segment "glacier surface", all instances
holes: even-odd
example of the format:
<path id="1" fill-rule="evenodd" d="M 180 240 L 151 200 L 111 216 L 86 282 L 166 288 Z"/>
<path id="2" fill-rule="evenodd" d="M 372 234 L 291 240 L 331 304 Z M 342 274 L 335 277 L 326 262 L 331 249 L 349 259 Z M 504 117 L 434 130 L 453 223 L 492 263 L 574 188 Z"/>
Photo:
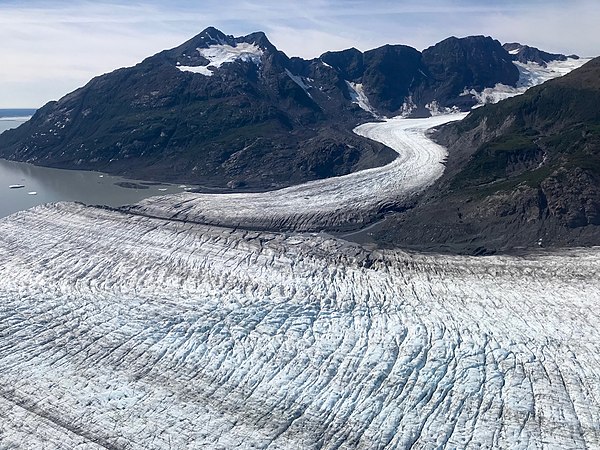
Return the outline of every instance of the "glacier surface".
<path id="1" fill-rule="evenodd" d="M 459 257 L 411 254 L 398 251 L 372 251 L 323 235 L 242 231 L 146 217 L 63 202 L 23 211 L 0 221 L 0 448 L 89 449 L 258 449 L 600 448 L 600 342 L 598 336 L 600 285 L 600 249 L 521 257 Z"/>
<path id="2" fill-rule="evenodd" d="M 389 204 L 400 205 L 408 202 L 438 179 L 443 173 L 447 150 L 427 137 L 427 129 L 464 118 L 467 113 L 459 113 L 436 116 L 424 119 L 406 119 L 399 117 L 361 125 L 354 130 L 357 134 L 383 143 L 398 152 L 398 157 L 388 165 L 358 172 L 343 176 L 319 180 L 279 190 L 262 193 L 237 193 L 222 195 L 189 193 L 149 198 L 135 205 L 130 211 L 150 216 L 223 226 L 278 230 L 315 231 L 343 226 L 359 227 L 372 220 L 373 215 Z"/>
<path id="3" fill-rule="evenodd" d="M 492 88 L 487 88 L 480 92 L 478 92 L 473 89 L 469 91 L 465 90 L 464 94 L 470 94 L 474 95 L 478 102 L 475 108 L 482 106 L 489 103 L 495 103 L 524 93 L 530 88 L 541 84 L 545 82 L 565 75 L 589 62 L 593 58 L 569 58 L 564 61 L 552 61 L 547 63 L 545 67 L 533 62 L 523 63 L 517 61 L 513 62 L 519 71 L 519 79 L 516 87 L 506 85 L 499 83 Z"/>
<path id="4" fill-rule="evenodd" d="M 268 193 L 217 195 L 185 193 L 148 199 L 125 211 L 65 203 L 41 206 L 0 219 L 0 449 L 327 449 L 359 449 L 506 448 L 517 449 L 600 448 L 600 309 L 600 248 L 516 257 L 458 257 L 366 249 L 328 235 L 306 232 L 347 224 L 361 225 L 386 204 L 407 202 L 442 175 L 447 151 L 429 140 L 426 129 L 465 116 L 458 114 L 423 119 L 391 119 L 358 127 L 356 133 L 384 143 L 398 151 L 399 157 L 387 166 Z M 269 233 L 268 228 L 291 231 Z"/>

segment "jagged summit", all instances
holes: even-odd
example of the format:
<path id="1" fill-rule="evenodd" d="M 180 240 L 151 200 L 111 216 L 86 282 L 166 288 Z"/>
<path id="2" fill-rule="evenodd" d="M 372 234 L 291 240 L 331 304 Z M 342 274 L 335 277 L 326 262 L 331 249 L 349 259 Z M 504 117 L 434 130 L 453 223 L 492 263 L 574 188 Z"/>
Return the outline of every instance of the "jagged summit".
<path id="1" fill-rule="evenodd" d="M 210 26 L 203 30 L 197 37 L 205 40 L 212 43 L 218 44 L 222 44 L 227 42 L 233 39 L 233 35 L 226 35 L 220 30 L 214 27 Z"/>
<path id="2" fill-rule="evenodd" d="M 170 50 L 165 51 L 160 53 L 171 55 L 188 55 L 192 56 L 199 48 L 206 49 L 213 45 L 235 45 L 235 38 L 231 35 L 226 35 L 219 30 L 213 27 L 208 27 L 197 35 L 191 38 L 182 44 Z"/>
<path id="3" fill-rule="evenodd" d="M 511 56 L 514 61 L 518 61 L 522 63 L 530 63 L 532 62 L 538 64 L 543 67 L 546 67 L 548 63 L 555 61 L 565 61 L 568 59 L 579 59 L 579 56 L 575 55 L 570 55 L 558 54 L 546 52 L 534 47 L 517 43 L 505 43 L 503 46 Z"/>
<path id="4" fill-rule="evenodd" d="M 220 30 L 212 26 L 207 28 L 181 45 L 169 51 L 178 51 L 190 49 L 193 50 L 197 48 L 208 48 L 212 46 L 227 45 L 234 47 L 241 43 L 248 43 L 255 44 L 265 50 L 271 50 L 276 49 L 268 39 L 265 33 L 261 31 L 254 32 L 244 36 L 236 37 L 232 35 L 227 35 Z"/>
<path id="5" fill-rule="evenodd" d="M 198 73 L 207 76 L 211 76 L 223 65 L 239 61 L 249 62 L 259 66 L 264 55 L 280 54 L 263 32 L 255 32 L 245 36 L 237 37 L 228 35 L 213 27 L 208 27 L 200 33 L 179 46 L 160 53 L 151 58 L 165 58 L 172 64 L 178 67 L 183 71 Z"/>

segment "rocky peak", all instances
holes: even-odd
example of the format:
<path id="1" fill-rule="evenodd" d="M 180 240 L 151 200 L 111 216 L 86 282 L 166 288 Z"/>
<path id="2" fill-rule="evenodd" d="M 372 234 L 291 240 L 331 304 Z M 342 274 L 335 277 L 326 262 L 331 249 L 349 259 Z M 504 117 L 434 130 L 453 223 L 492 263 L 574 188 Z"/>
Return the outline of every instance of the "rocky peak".
<path id="1" fill-rule="evenodd" d="M 324 63 L 330 66 L 339 72 L 340 76 L 344 79 L 350 81 L 358 80 L 364 74 L 364 66 L 363 53 L 354 48 L 344 50 L 324 53 L 319 59 Z"/>
<path id="2" fill-rule="evenodd" d="M 149 58 L 152 61 L 160 60 L 164 62 L 165 57 L 168 64 L 184 68 L 200 68 L 195 72 L 210 75 L 209 66 L 219 67 L 223 64 L 234 62 L 238 60 L 257 63 L 265 56 L 280 63 L 288 58 L 271 43 L 263 32 L 257 32 L 241 37 L 236 37 L 228 35 L 213 27 L 208 27 L 200 33 L 179 46 Z M 200 69 L 206 66 L 206 70 Z"/>
<path id="3" fill-rule="evenodd" d="M 226 45 L 224 44 L 232 45 L 234 42 L 234 37 L 230 35 L 226 35 L 219 30 L 213 27 L 209 27 L 204 30 L 198 35 L 191 39 L 198 41 L 198 46 L 202 48 L 206 48 L 212 45 Z"/>
<path id="4" fill-rule="evenodd" d="M 376 108 L 394 113 L 401 110 L 407 98 L 411 96 L 416 86 L 424 81 L 426 69 L 422 63 L 422 54 L 414 48 L 403 45 L 386 45 L 381 47 L 365 52 L 364 57 L 365 70 L 362 79 L 365 91 Z"/>
<path id="5" fill-rule="evenodd" d="M 432 76 L 437 79 L 442 80 L 452 79 L 463 83 L 462 87 L 470 85 L 477 89 L 482 89 L 486 87 L 492 87 L 495 83 L 500 82 L 507 85 L 515 85 L 519 77 L 518 69 L 512 63 L 512 58 L 497 40 L 483 36 L 471 36 L 464 38 L 450 37 L 423 51 L 423 58 Z M 493 78 L 494 84 L 489 81 Z"/>
<path id="6" fill-rule="evenodd" d="M 168 51 L 170 53 L 180 55 L 192 55 L 197 49 L 201 48 L 205 49 L 217 45 L 228 45 L 235 46 L 235 37 L 226 35 L 219 30 L 213 27 L 209 27 L 179 46 Z"/>
<path id="7" fill-rule="evenodd" d="M 451 37 L 423 51 L 423 63 L 427 67 L 428 83 L 423 95 L 423 101 L 427 102 L 435 100 L 445 107 L 456 105 L 468 109 L 472 98 L 462 95 L 466 88 L 478 91 L 493 87 L 499 83 L 514 87 L 519 79 L 519 71 L 512 61 L 511 57 L 498 41 L 486 36 L 471 36 L 464 38 Z"/>
<path id="8" fill-rule="evenodd" d="M 580 58 L 576 55 L 567 56 L 562 54 L 549 53 L 534 47 L 532 47 L 518 43 L 506 43 L 502 46 L 510 55 L 513 60 L 523 63 L 529 63 L 531 62 L 536 63 L 544 67 L 549 63 L 555 61 L 565 61 L 569 58 L 576 59 Z"/>
<path id="9" fill-rule="evenodd" d="M 245 43 L 254 44 L 261 48 L 262 50 L 275 53 L 280 51 L 271 43 L 264 32 L 255 32 L 248 35 L 236 38 L 235 41 L 237 43 Z"/>

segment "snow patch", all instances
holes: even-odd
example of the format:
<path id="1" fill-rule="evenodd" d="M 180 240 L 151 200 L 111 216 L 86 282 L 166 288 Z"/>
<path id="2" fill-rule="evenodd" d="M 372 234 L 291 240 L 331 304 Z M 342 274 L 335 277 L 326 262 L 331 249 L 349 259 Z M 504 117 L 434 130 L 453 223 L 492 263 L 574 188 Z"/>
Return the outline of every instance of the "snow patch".
<path id="1" fill-rule="evenodd" d="M 301 76 L 295 75 L 292 73 L 286 68 L 285 70 L 290 79 L 293 81 L 306 92 L 307 95 L 312 98 L 312 96 L 308 90 L 312 87 L 306 84 Z"/>
<path id="2" fill-rule="evenodd" d="M 352 103 L 356 104 L 362 109 L 370 113 L 377 118 L 383 118 L 371 105 L 369 100 L 364 91 L 363 84 L 346 81 L 349 91 L 351 97 Z"/>
<path id="3" fill-rule="evenodd" d="M 197 48 L 198 53 L 209 61 L 208 66 L 191 66 L 177 65 L 178 69 L 184 72 L 189 72 L 201 74 L 205 76 L 212 76 L 214 71 L 219 68 L 224 64 L 231 63 L 239 60 L 260 65 L 263 50 L 255 44 L 247 43 L 238 43 L 235 47 L 228 44 L 213 45 L 208 48 Z"/>
<path id="4" fill-rule="evenodd" d="M 436 116 L 452 114 L 459 113 L 460 111 L 459 107 L 454 106 L 451 108 L 445 107 L 441 107 L 438 102 L 435 100 L 430 103 L 424 106 L 430 111 L 431 116 Z"/>
<path id="5" fill-rule="evenodd" d="M 474 89 L 464 91 L 461 95 L 473 95 L 477 101 L 477 105 L 472 108 L 474 109 L 478 108 L 486 104 L 497 103 L 501 101 L 524 93 L 529 88 L 518 88 L 498 83 L 492 88 L 487 88 L 479 92 Z"/>
<path id="6" fill-rule="evenodd" d="M 569 58 L 565 61 L 554 61 L 547 63 L 545 67 L 533 62 L 523 63 L 516 61 L 512 62 L 519 70 L 520 75 L 516 87 L 510 86 L 503 84 L 497 84 L 492 88 L 487 88 L 479 92 L 473 89 L 464 91 L 461 95 L 472 95 L 477 99 L 478 103 L 474 109 L 489 103 L 495 103 L 524 93 L 530 88 L 541 84 L 545 82 L 565 75 L 589 62 L 592 58 L 581 58 L 579 59 Z"/>
<path id="7" fill-rule="evenodd" d="M 405 100 L 402 106 L 400 116 L 405 118 L 410 116 L 417 107 L 412 98 L 412 96 L 408 96 Z"/>

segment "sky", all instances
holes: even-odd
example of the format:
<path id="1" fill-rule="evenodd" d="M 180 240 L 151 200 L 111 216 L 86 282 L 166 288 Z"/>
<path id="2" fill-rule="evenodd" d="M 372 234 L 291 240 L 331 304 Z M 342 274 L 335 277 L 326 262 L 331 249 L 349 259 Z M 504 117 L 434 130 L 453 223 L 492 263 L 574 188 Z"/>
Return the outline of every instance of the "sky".
<path id="1" fill-rule="evenodd" d="M 175 47 L 210 26 L 215 26 L 225 33 L 240 36 L 256 31 L 264 31 L 272 42 L 289 56 L 316 57 L 326 51 L 355 47 L 363 51 L 386 44 L 406 44 L 422 50 L 449 36 L 489 35 L 503 42 L 522 42 L 548 51 L 587 56 L 600 56 L 600 0 L 369 0 L 303 0 L 299 1 L 271 0 L 175 0 L 171 1 L 75 0 L 66 1 L 22 0 L 0 0 L 0 108 L 37 108 L 83 85 L 93 77 L 137 62 L 164 49 Z"/>

